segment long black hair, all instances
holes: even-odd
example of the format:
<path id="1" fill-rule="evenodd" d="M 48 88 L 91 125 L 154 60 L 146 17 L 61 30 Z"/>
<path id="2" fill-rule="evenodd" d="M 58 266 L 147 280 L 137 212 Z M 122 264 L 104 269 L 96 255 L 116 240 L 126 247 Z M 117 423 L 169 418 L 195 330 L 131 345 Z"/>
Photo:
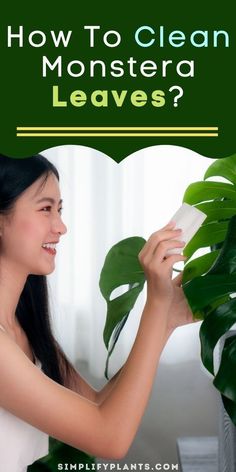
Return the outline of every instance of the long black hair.
<path id="1" fill-rule="evenodd" d="M 27 337 L 36 358 L 40 360 L 44 373 L 60 384 L 66 385 L 73 370 L 73 366 L 69 362 L 53 335 L 50 322 L 47 283 L 46 276 L 29 274 L 17 305 L 16 316 Z M 59 181 L 59 175 L 55 166 L 43 156 L 39 154 L 28 158 L 20 159 L 10 158 L 0 154 L 0 214 L 6 215 L 11 212 L 18 197 L 32 184 L 41 177 L 45 177 L 45 181 L 52 172 Z"/>

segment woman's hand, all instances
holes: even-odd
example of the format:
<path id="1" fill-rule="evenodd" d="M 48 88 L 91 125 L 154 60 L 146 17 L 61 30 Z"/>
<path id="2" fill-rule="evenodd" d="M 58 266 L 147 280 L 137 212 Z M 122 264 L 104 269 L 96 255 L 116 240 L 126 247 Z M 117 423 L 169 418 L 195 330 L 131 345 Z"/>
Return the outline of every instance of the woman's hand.
<path id="1" fill-rule="evenodd" d="M 166 319 L 168 333 L 172 331 L 177 327 L 193 321 L 191 312 L 181 286 L 181 278 L 179 275 L 176 279 L 172 280 L 173 265 L 177 262 L 187 259 L 180 254 L 176 254 L 168 255 L 168 250 L 175 248 L 183 248 L 185 243 L 179 240 L 181 233 L 181 229 L 174 229 L 175 223 L 171 222 L 160 230 L 152 234 L 142 249 L 139 254 L 139 260 L 145 273 L 147 281 L 147 300 L 146 305 L 154 307 L 163 307 L 162 311 Z"/>
<path id="2" fill-rule="evenodd" d="M 168 318 L 168 325 L 170 333 L 176 328 L 183 325 L 199 321 L 193 319 L 193 314 L 187 300 L 183 290 L 182 285 L 181 287 L 183 274 L 181 272 L 178 276 L 173 279 L 173 286 L 174 294 L 171 305 L 169 309 Z"/>

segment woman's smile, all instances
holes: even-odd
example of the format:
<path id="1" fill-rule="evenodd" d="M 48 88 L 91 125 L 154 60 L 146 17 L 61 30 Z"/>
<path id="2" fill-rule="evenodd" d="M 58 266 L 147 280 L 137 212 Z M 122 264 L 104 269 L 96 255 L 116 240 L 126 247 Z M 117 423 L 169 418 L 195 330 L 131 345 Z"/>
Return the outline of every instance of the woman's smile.
<path id="1" fill-rule="evenodd" d="M 50 243 L 44 243 L 42 246 L 43 249 L 49 254 L 55 256 L 57 252 L 56 250 L 56 246 L 57 242 L 55 242 Z"/>

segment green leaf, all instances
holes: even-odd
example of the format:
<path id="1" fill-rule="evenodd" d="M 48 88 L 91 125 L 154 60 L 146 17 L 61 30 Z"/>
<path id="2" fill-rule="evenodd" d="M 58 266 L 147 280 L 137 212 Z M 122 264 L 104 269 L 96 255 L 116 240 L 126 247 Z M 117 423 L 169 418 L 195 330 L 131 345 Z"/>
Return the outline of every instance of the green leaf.
<path id="1" fill-rule="evenodd" d="M 225 238 L 228 225 L 228 222 L 218 222 L 216 223 L 209 223 L 211 224 L 201 226 L 201 227 L 192 239 L 186 246 L 183 252 L 184 256 L 191 257 L 199 248 L 212 246 L 215 244 L 222 242 Z"/>
<path id="2" fill-rule="evenodd" d="M 223 177 L 228 180 L 234 184 L 236 184 L 236 154 L 233 155 L 225 158 L 219 159 L 212 163 L 208 169 L 207 170 L 204 176 L 204 179 L 215 176 L 219 176 Z"/>
<path id="3" fill-rule="evenodd" d="M 117 323 L 112 334 L 112 342 L 110 342 L 109 333 L 108 334 L 108 343 L 110 347 L 108 347 L 108 352 L 105 367 L 105 376 L 108 380 L 109 377 L 108 374 L 109 360 L 112 353 L 119 338 L 119 336 L 128 318 L 128 312 L 121 320 L 121 321 Z"/>
<path id="4" fill-rule="evenodd" d="M 216 250 L 203 255 L 204 256 L 199 256 L 199 257 L 192 260 L 185 265 L 183 273 L 183 283 L 184 283 L 207 272 L 210 268 L 219 254 L 219 250 Z"/>
<path id="5" fill-rule="evenodd" d="M 229 275 L 227 274 L 220 275 L 207 275 L 198 277 L 183 285 L 184 291 L 193 312 L 200 310 L 209 305 L 213 301 L 218 299 L 227 294 L 231 294 L 236 292 L 236 274 Z"/>
<path id="6" fill-rule="evenodd" d="M 220 392 L 226 397 L 232 401 L 236 403 L 236 377 L 235 373 L 236 359 L 236 336 L 235 335 L 228 337 L 225 341 L 224 347 L 222 353 L 220 366 L 216 376 L 213 383 Z"/>
<path id="7" fill-rule="evenodd" d="M 227 234 L 223 245 L 218 257 L 208 273 L 208 275 L 221 274 L 232 274 L 236 273 L 236 216 L 233 216 L 229 222 Z"/>
<path id="8" fill-rule="evenodd" d="M 127 290 L 127 292 L 117 297 L 110 301 L 107 301 L 107 314 L 105 326 L 103 335 L 105 344 L 108 349 L 110 339 L 114 330 L 124 317 L 128 317 L 127 316 L 133 307 L 136 301 L 139 294 L 142 290 L 145 282 L 144 275 L 142 273 L 142 281 L 139 282 L 138 285 Z"/>
<path id="9" fill-rule="evenodd" d="M 102 293 L 107 303 L 107 313 L 103 336 L 105 345 L 108 350 L 108 354 L 105 371 L 105 376 L 107 377 L 109 358 L 112 353 L 121 331 L 126 321 L 128 316 L 136 301 L 139 294 L 142 290 L 145 282 L 145 276 L 138 259 L 138 255 L 146 241 L 140 237 L 132 237 L 123 240 L 113 246 L 110 250 L 107 255 L 101 272 L 99 285 Z M 128 285 L 127 291 L 121 295 L 111 299 L 112 291 L 124 285 Z"/>
<path id="10" fill-rule="evenodd" d="M 231 295 L 227 294 L 221 297 L 214 300 L 206 307 L 204 309 L 204 319 L 212 312 L 219 307 L 219 306 L 224 304 L 228 302 L 232 299 Z"/>
<path id="11" fill-rule="evenodd" d="M 194 205 L 201 202 L 215 199 L 216 198 L 226 198 L 235 202 L 236 202 L 236 193 L 234 185 L 226 183 L 220 182 L 204 181 L 200 181 L 189 185 L 185 193 L 183 198 L 183 202 L 189 203 L 190 205 Z"/>
<path id="12" fill-rule="evenodd" d="M 208 371 L 214 376 L 214 357 L 213 355 L 215 346 L 221 337 L 223 335 L 231 328 L 236 321 L 236 299 L 232 299 L 224 304 L 222 304 L 215 310 L 208 315 L 203 322 L 200 329 L 201 353 L 202 362 Z"/>
<path id="13" fill-rule="evenodd" d="M 140 237 L 131 237 L 121 241 L 113 246 L 109 251 L 106 257 L 100 276 L 99 286 L 102 294 L 105 299 L 108 302 L 113 291 L 120 286 L 128 284 L 140 283 L 144 278 L 143 270 L 138 259 L 138 255 L 146 241 Z"/>
<path id="14" fill-rule="evenodd" d="M 203 203 L 198 204 L 197 203 L 196 208 L 203 212 L 207 215 L 207 217 L 204 222 L 204 226 L 205 225 L 213 221 L 227 220 L 236 214 L 236 203 L 235 201 L 227 200 L 214 200 L 216 201 L 211 201 Z M 236 188 L 235 191 L 236 193 Z"/>

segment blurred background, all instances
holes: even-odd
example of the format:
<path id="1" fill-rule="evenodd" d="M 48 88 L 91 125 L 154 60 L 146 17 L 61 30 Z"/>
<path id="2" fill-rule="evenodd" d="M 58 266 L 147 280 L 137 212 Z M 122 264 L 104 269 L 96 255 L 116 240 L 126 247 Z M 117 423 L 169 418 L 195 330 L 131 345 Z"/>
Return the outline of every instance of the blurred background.
<path id="1" fill-rule="evenodd" d="M 107 253 L 111 246 L 122 239 L 132 236 L 141 236 L 146 239 L 155 231 L 167 223 L 182 203 L 184 192 L 190 183 L 202 179 L 205 171 L 213 161 L 185 148 L 173 146 L 153 146 L 134 153 L 118 164 L 106 155 L 91 148 L 70 145 L 57 147 L 41 152 L 59 169 L 61 191 L 63 202 L 63 219 L 69 231 L 61 240 L 56 258 L 56 270 L 48 277 L 51 308 L 55 335 L 73 363 L 94 387 L 98 388 L 105 383 L 104 374 L 106 351 L 102 336 L 106 315 L 106 305 L 99 290 L 99 276 Z M 149 404 L 134 442 L 124 462 L 177 463 L 176 441 L 178 437 L 216 436 L 218 425 L 218 395 L 211 383 L 211 378 L 200 362 L 199 322 L 189 326 L 178 328 L 169 340 L 163 352 Z M 122 366 L 128 355 L 136 334 L 145 299 L 145 290 L 140 296 L 125 326 L 111 359 L 109 372 L 111 377 Z"/>

